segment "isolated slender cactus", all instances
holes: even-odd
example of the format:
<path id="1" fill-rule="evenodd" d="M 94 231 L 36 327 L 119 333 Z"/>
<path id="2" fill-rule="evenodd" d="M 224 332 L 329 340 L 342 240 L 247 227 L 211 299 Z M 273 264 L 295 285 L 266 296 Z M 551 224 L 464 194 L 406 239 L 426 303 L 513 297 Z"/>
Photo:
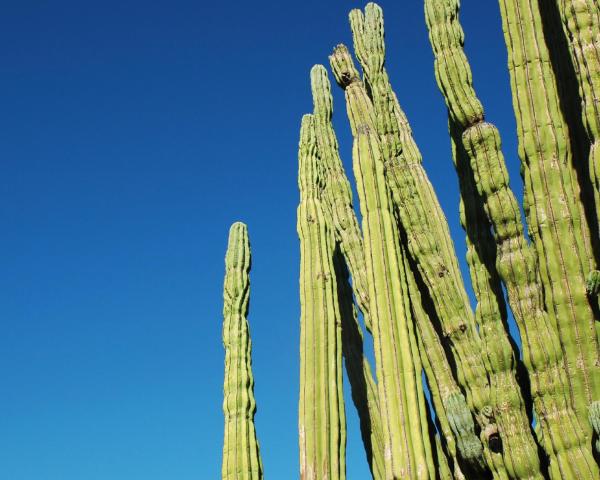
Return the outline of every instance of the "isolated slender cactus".
<path id="1" fill-rule="evenodd" d="M 314 480 L 321 479 L 342 480 L 346 478 L 345 465 L 346 426 L 342 386 L 342 355 L 341 318 L 338 295 L 338 288 L 334 262 L 335 242 L 333 228 L 326 222 L 326 212 L 321 200 L 321 184 L 313 115 L 305 115 L 302 120 L 299 149 L 299 184 L 301 201 L 298 207 L 297 224 L 301 250 L 300 285 L 301 324 L 300 341 L 300 386 L 299 419 L 300 475 L 303 480 Z"/>
<path id="2" fill-rule="evenodd" d="M 226 268 L 224 284 L 223 331 L 223 342 L 225 349 L 225 371 L 223 408 L 225 419 L 224 440 L 222 466 L 222 480 L 259 480 L 263 478 L 262 467 L 254 422 L 256 407 L 253 390 L 254 382 L 251 367 L 251 344 L 247 319 L 249 296 L 249 272 L 251 265 L 251 256 L 246 224 L 237 221 L 231 226 L 225 262 Z"/>
<path id="3" fill-rule="evenodd" d="M 398 234 L 395 225 L 390 195 L 385 182 L 382 154 L 375 128 L 373 106 L 368 98 L 363 95 L 364 87 L 349 59 L 347 51 L 344 46 L 338 46 L 329 58 L 335 78 L 345 91 L 348 116 L 354 138 L 353 149 L 353 167 L 360 203 L 366 267 L 369 291 L 369 306 L 374 342 L 381 418 L 384 434 L 385 478 L 429 478 L 424 442 L 429 440 L 423 437 L 419 412 L 417 389 L 422 388 L 420 372 L 415 371 L 413 358 L 418 352 L 412 351 L 408 325 L 408 313 L 405 309 L 405 296 L 407 292 L 402 290 L 403 283 L 403 267 Z"/>

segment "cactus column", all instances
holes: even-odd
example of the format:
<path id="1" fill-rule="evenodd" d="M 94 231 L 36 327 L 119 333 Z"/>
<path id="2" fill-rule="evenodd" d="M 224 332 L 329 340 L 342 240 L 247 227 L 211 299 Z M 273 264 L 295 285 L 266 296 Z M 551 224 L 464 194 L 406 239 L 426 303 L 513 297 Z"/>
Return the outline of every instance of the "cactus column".
<path id="1" fill-rule="evenodd" d="M 222 480 L 259 480 L 263 479 L 262 468 L 254 422 L 256 407 L 253 390 L 254 381 L 251 369 L 251 346 L 247 318 L 249 295 L 249 273 L 251 262 L 251 257 L 247 229 L 243 223 L 237 222 L 230 227 L 229 242 L 225 260 L 226 268 L 224 287 L 224 305 L 223 342 L 225 349 L 225 372 L 223 409 L 225 420 L 222 473 Z"/>
<path id="2" fill-rule="evenodd" d="M 428 471 L 425 442 L 430 440 L 423 437 L 418 401 L 421 384 L 421 372 L 415 372 L 413 357 L 419 354 L 414 349 L 408 324 L 410 317 L 406 310 L 402 259 L 390 195 L 385 182 L 383 159 L 374 123 L 374 115 L 372 103 L 361 93 L 364 89 L 356 71 L 347 60 L 347 54 L 342 47 L 337 47 L 330 59 L 333 71 L 337 81 L 345 90 L 348 114 L 354 138 L 353 153 L 353 164 L 360 204 L 364 241 L 365 260 L 369 293 L 369 306 L 375 349 L 376 367 L 384 442 L 385 478 L 390 480 L 404 478 L 427 479 L 435 473 Z"/>
<path id="3" fill-rule="evenodd" d="M 342 362 L 341 323 L 335 267 L 333 263 L 335 244 L 333 228 L 326 222 L 326 213 L 321 201 L 319 171 L 313 115 L 305 115 L 302 120 L 299 150 L 299 172 L 300 202 L 297 214 L 297 224 L 301 250 L 300 283 L 301 326 L 300 337 L 300 383 L 299 419 L 300 475 L 302 480 L 345 480 L 345 456 L 346 434 L 344 403 L 342 388 Z"/>
<path id="4" fill-rule="evenodd" d="M 525 210 L 530 234 L 536 253 L 546 309 L 552 325 L 557 331 L 563 355 L 568 385 L 565 390 L 578 417 L 581 429 L 590 441 L 591 429 L 588 420 L 588 409 L 591 403 L 600 399 L 600 365 L 594 313 L 586 295 L 586 280 L 590 269 L 589 260 L 592 256 L 588 242 L 590 233 L 580 201 L 580 190 L 573 167 L 568 128 L 561 111 L 556 81 L 545 42 L 538 1 L 500 0 L 505 42 L 507 46 L 510 78 L 519 139 L 519 147 L 525 190 Z"/>

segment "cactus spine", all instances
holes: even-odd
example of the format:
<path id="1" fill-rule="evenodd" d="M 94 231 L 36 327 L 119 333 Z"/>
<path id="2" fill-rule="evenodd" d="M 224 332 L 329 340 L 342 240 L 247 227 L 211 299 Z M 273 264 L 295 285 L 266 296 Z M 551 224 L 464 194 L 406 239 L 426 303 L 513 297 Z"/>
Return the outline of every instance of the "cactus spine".
<path id="1" fill-rule="evenodd" d="M 429 439 L 423 437 L 417 391 L 422 388 L 420 373 L 415 371 L 413 357 L 418 354 L 413 349 L 408 326 L 408 313 L 405 309 L 405 296 L 407 292 L 403 291 L 403 264 L 390 196 L 385 181 L 382 154 L 375 128 L 373 107 L 369 99 L 363 94 L 364 87 L 355 70 L 344 47 L 338 46 L 330 58 L 331 66 L 337 81 L 345 91 L 348 115 L 354 139 L 353 150 L 353 166 L 361 208 L 365 258 L 369 292 L 369 307 L 375 347 L 376 367 L 384 442 L 385 478 L 429 478 L 434 473 L 428 471 L 425 442 Z"/>
<path id="2" fill-rule="evenodd" d="M 251 367 L 251 342 L 249 334 L 247 318 L 249 295 L 249 272 L 251 264 L 251 255 L 246 225 L 237 221 L 230 227 L 228 247 L 225 260 L 226 269 L 224 285 L 224 305 L 223 342 L 225 349 L 225 372 L 223 409 L 225 420 L 222 472 L 222 480 L 259 480 L 263 478 L 261 461 L 254 423 L 256 407 L 253 390 L 254 382 Z"/>
<path id="3" fill-rule="evenodd" d="M 301 249 L 300 288 L 301 320 L 300 347 L 300 378 L 299 425 L 300 465 L 301 479 L 314 480 L 325 478 L 333 480 L 345 480 L 345 454 L 346 432 L 342 385 L 342 364 L 341 323 L 336 275 L 333 261 L 335 248 L 334 232 L 326 220 L 326 214 L 321 199 L 321 182 L 313 116 L 305 115 L 302 120 L 299 150 L 299 183 L 301 200 L 298 209 L 298 231 Z"/>

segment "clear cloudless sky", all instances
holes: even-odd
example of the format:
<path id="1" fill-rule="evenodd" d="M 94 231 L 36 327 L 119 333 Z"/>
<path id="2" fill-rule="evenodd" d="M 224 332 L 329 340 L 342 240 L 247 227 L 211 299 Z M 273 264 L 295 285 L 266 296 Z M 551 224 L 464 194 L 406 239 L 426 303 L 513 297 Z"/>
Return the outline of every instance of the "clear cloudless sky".
<path id="1" fill-rule="evenodd" d="M 308 70 L 314 63 L 325 63 L 334 44 L 352 42 L 347 13 L 365 3 L 353 1 L 254 2 L 150 1 L 131 0 L 99 2 L 24 0 L 4 3 L 0 17 L 0 154 L 2 161 L 0 188 L 0 252 L 0 479 L 9 480 L 212 480 L 220 477 L 223 419 L 222 412 L 223 350 L 221 341 L 223 262 L 229 225 L 237 219 L 248 223 L 253 253 L 250 321 L 258 408 L 256 420 L 266 479 L 298 479 L 297 406 L 299 383 L 299 245 L 296 231 L 298 130 L 301 115 L 312 110 Z M 445 106 L 435 82 L 422 1 L 381 1 L 386 21 L 387 65 L 391 80 L 412 125 L 427 170 L 445 210 L 464 270 L 464 235 L 458 223 L 457 179 L 451 162 Z M 463 0 L 461 17 L 476 87 L 491 121 L 499 125 L 514 188 L 521 197 L 514 123 L 498 5 L 492 1 Z M 348 401 L 348 480 L 369 478 L 353 405 Z M 342 91 L 334 85 L 335 124 L 345 165 L 351 175 L 351 141 Z"/>

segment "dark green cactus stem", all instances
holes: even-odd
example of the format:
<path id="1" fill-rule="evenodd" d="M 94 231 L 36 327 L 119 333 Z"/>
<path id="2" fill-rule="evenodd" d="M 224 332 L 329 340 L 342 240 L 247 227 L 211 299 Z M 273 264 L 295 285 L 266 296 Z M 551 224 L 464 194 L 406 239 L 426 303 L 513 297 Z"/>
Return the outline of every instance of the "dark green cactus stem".
<path id="1" fill-rule="evenodd" d="M 225 348 L 225 372 L 223 409 L 225 420 L 222 473 L 222 480 L 259 480 L 263 478 L 262 467 L 256 435 L 254 421 L 256 406 L 253 390 L 254 382 L 251 367 L 251 344 L 247 319 L 249 296 L 249 272 L 251 264 L 251 256 L 247 230 L 243 223 L 237 222 L 230 227 L 228 247 L 225 260 L 224 303 L 223 343 Z"/>
<path id="2" fill-rule="evenodd" d="M 429 439 L 423 436 L 418 401 L 419 397 L 418 390 L 422 388 L 420 373 L 415 371 L 414 358 L 418 353 L 414 351 L 408 326 L 409 312 L 405 311 L 405 296 L 407 292 L 403 291 L 403 263 L 390 195 L 385 182 L 383 159 L 378 137 L 375 129 L 373 105 L 364 94 L 364 86 L 350 61 L 346 47 L 340 46 L 335 49 L 330 61 L 336 80 L 345 90 L 348 114 L 354 138 L 353 151 L 353 164 L 360 204 L 369 295 L 369 308 L 375 348 L 376 367 L 384 443 L 385 479 L 403 478 L 430 479 L 435 473 L 429 472 L 425 444 Z"/>
<path id="3" fill-rule="evenodd" d="M 331 222 L 335 228 L 337 241 L 351 275 L 355 294 L 367 328 L 370 328 L 369 302 L 362 236 L 356 215 L 352 205 L 352 192 L 339 155 L 337 140 L 331 120 L 333 110 L 330 84 L 326 69 L 321 65 L 315 65 L 311 70 L 311 85 L 314 107 L 313 119 L 321 167 L 324 179 L 323 192 L 323 199 L 330 212 Z M 374 478 L 383 478 L 383 445 L 376 383 L 373 379 L 370 366 L 363 354 L 363 339 L 360 326 L 353 310 L 343 317 L 344 352 L 354 403 L 357 408 L 361 424 L 361 428 L 369 462 Z M 346 277 L 338 275 L 339 282 Z M 344 263 L 342 258 L 339 263 Z"/>
<path id="4" fill-rule="evenodd" d="M 577 71 L 577 77 L 582 104 L 582 117 L 588 137 L 589 145 L 589 153 L 588 166 L 593 188 L 597 215 L 600 214 L 600 7 L 597 0 L 556 0 L 566 34 L 569 41 L 571 56 Z"/>
<path id="5" fill-rule="evenodd" d="M 322 479 L 341 480 L 346 479 L 345 464 L 346 427 L 342 383 L 342 364 L 341 319 L 339 308 L 338 293 L 334 263 L 335 241 L 333 229 L 326 221 L 326 215 L 320 197 L 321 183 L 313 118 L 306 114 L 302 120 L 299 149 L 299 176 L 300 200 L 297 225 L 301 250 L 300 287 L 301 321 L 300 344 L 300 384 L 299 421 L 300 476 L 304 480 Z"/>
<path id="6" fill-rule="evenodd" d="M 391 191 L 395 209 L 407 238 L 408 251 L 430 296 L 447 342 L 449 342 L 457 366 L 459 382 L 465 390 L 469 406 L 478 417 L 483 407 L 489 405 L 489 384 L 481 353 L 482 346 L 454 252 L 446 221 L 421 164 L 421 157 L 408 128 L 408 124 L 392 90 L 384 65 L 385 50 L 382 11 L 376 4 L 368 3 L 364 14 L 359 10 L 353 10 L 350 15 L 356 54 L 363 68 L 364 73 L 375 108 L 375 119 L 384 157 L 387 182 Z M 367 92 L 363 89 L 361 94 L 368 98 Z"/>
<path id="7" fill-rule="evenodd" d="M 546 309 L 552 325 L 557 332 L 563 353 L 567 384 L 563 391 L 569 395 L 584 434 L 590 439 L 591 431 L 588 421 L 588 409 L 591 403 L 600 399 L 600 366 L 594 314 L 586 296 L 586 281 L 593 256 L 587 243 L 590 233 L 580 200 L 580 191 L 572 161 L 569 139 L 569 131 L 561 111 L 556 82 L 544 36 L 538 2 L 525 2 L 514 0 L 500 0 L 500 4 L 504 33 L 508 51 L 508 62 L 519 141 L 519 147 L 526 198 L 525 209 L 530 235 L 535 249 Z M 569 446 L 576 444 L 577 439 L 570 439 Z M 543 339 L 547 345 L 550 339 Z"/>

